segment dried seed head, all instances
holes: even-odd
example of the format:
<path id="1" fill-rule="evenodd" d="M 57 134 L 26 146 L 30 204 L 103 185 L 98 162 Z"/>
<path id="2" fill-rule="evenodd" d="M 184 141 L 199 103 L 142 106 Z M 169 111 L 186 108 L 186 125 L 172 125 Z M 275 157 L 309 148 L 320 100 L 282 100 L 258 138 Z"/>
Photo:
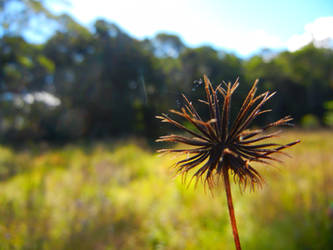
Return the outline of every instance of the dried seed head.
<path id="1" fill-rule="evenodd" d="M 163 122 L 169 123 L 192 136 L 189 137 L 171 134 L 172 135 L 162 136 L 156 141 L 161 142 L 172 142 L 184 144 L 191 147 L 183 149 L 165 149 L 159 150 L 159 152 L 180 153 L 190 156 L 176 163 L 177 173 L 181 174 L 185 177 L 191 170 L 195 169 L 196 171 L 193 176 L 196 180 L 203 179 L 204 183 L 211 189 L 216 185 L 218 179 L 223 178 L 223 171 L 230 170 L 234 177 L 234 181 L 244 188 L 248 186 L 253 190 L 257 185 L 261 186 L 263 180 L 261 176 L 250 164 L 252 162 L 260 162 L 265 164 L 269 164 L 273 161 L 280 161 L 272 155 L 280 152 L 285 149 L 298 143 L 298 141 L 283 145 L 274 143 L 264 143 L 263 141 L 277 136 L 278 132 L 270 133 L 266 133 L 269 128 L 288 124 L 292 119 L 289 115 L 275 122 L 268 124 L 260 129 L 252 130 L 248 129 L 255 118 L 272 110 L 263 110 L 262 107 L 275 93 L 266 92 L 255 97 L 258 80 L 256 80 L 244 101 L 234 121 L 230 125 L 230 115 L 231 97 L 239 85 L 238 78 L 233 85 L 232 83 L 225 84 L 224 88 L 220 85 L 214 89 L 208 78 L 204 75 L 204 84 L 206 95 L 206 101 L 200 101 L 208 105 L 210 119 L 205 122 L 200 116 L 191 102 L 183 95 L 186 104 L 180 111 L 170 110 L 170 112 L 185 119 L 197 129 L 193 130 L 187 128 L 179 122 L 171 118 L 165 114 L 156 117 Z M 218 101 L 222 96 L 223 102 Z"/>

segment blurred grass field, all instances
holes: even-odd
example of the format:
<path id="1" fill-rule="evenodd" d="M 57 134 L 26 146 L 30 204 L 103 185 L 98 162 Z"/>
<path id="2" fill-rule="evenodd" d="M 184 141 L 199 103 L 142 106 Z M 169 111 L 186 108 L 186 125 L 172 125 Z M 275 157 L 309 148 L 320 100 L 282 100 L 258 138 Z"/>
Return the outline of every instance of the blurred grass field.
<path id="1" fill-rule="evenodd" d="M 167 156 L 161 157 L 139 144 L 131 141 L 113 143 L 108 142 L 91 145 L 71 145 L 61 148 L 42 149 L 36 146 L 24 150 L 16 151 L 4 146 L 0 147 L 0 249 L 162 249 L 234 249 L 224 190 L 215 190 L 214 197 L 200 185 L 195 189 L 192 185 L 186 188 L 179 177 L 173 179 L 174 169 L 169 169 L 175 159 Z M 253 193 L 247 191 L 241 194 L 237 185 L 232 186 L 237 220 L 243 249 L 333 249 L 333 131 L 306 132 L 298 131 L 288 131 L 277 140 L 285 142 L 301 139 L 302 143 L 288 150 L 292 158 L 283 157 L 284 163 L 271 166 L 257 165 L 256 169 L 264 176 L 266 183 L 261 190 Z"/>

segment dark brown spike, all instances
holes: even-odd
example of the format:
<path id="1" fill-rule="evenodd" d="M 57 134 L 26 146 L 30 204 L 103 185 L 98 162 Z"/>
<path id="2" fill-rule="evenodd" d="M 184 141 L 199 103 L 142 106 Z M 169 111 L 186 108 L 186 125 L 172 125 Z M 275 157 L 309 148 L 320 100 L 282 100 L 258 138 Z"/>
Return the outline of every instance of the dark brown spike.
<path id="1" fill-rule="evenodd" d="M 186 127 L 175 121 L 169 118 L 165 115 L 164 121 L 163 119 L 162 122 L 167 122 L 187 132 L 193 135 L 194 136 L 198 137 L 204 140 L 209 141 L 208 139 L 191 130 L 186 128 Z"/>
<path id="2" fill-rule="evenodd" d="M 209 154 L 205 153 L 203 154 L 202 154 L 194 160 L 187 162 L 186 162 L 182 164 L 177 164 L 178 170 L 181 173 L 185 172 L 184 171 L 188 172 L 188 171 L 204 162 L 207 159 L 208 155 Z"/>
<path id="3" fill-rule="evenodd" d="M 257 78 L 253 85 L 244 101 L 236 118 L 234 123 L 233 128 L 231 131 L 232 134 L 234 130 L 238 125 L 239 121 L 243 116 L 246 111 L 244 113 L 244 109 L 248 106 L 249 103 L 253 98 L 257 90 L 257 88 L 256 87 L 259 81 Z"/>
<path id="4" fill-rule="evenodd" d="M 184 109 L 182 109 L 183 113 L 173 110 L 170 110 L 170 113 L 171 112 L 178 115 L 183 117 L 189 121 L 191 123 L 202 133 L 207 137 L 215 141 L 217 141 L 216 134 L 215 134 L 213 129 L 210 124 L 210 123 L 215 122 L 211 120 L 207 122 L 205 122 L 201 121 L 194 118 L 191 118 L 185 111 L 184 113 Z"/>
<path id="5" fill-rule="evenodd" d="M 246 144 L 250 144 L 261 141 L 267 139 L 271 138 L 278 137 L 278 136 L 282 131 L 280 130 L 278 131 L 276 131 L 276 132 L 265 135 L 251 140 L 245 140 L 244 137 L 240 136 L 239 141 L 239 142 L 241 145 Z"/>
<path id="6" fill-rule="evenodd" d="M 221 125 L 220 129 L 221 131 L 221 142 L 225 142 L 225 141 L 227 137 L 229 122 L 230 101 L 231 95 L 231 87 L 229 83 L 227 90 L 227 93 L 224 99 L 223 108 L 222 107 Z"/>
<path id="7" fill-rule="evenodd" d="M 218 99 L 215 91 L 214 93 L 214 103 L 215 117 L 217 121 L 216 120 L 215 126 L 215 130 L 217 134 L 218 137 L 222 136 L 221 135 L 221 131 L 220 129 L 221 125 L 221 121 L 222 117 L 221 116 L 221 112 L 219 106 Z"/>
<path id="8" fill-rule="evenodd" d="M 179 136 L 173 136 L 170 135 L 170 136 L 161 137 L 155 141 L 158 142 L 174 142 L 181 143 L 193 146 L 207 146 L 207 144 L 210 145 L 206 142 L 201 140 L 200 141 L 192 138 L 190 138 Z"/>
<path id="9" fill-rule="evenodd" d="M 218 93 L 219 91 L 221 95 L 225 98 L 226 94 L 226 92 L 220 85 L 217 89 Z"/>
<path id="10" fill-rule="evenodd" d="M 198 101 L 207 105 L 209 105 L 209 103 L 203 100 L 199 99 L 198 100 Z"/>
<path id="11" fill-rule="evenodd" d="M 287 116 L 279 120 L 269 124 L 264 127 L 263 129 L 266 130 L 269 128 L 283 125 L 287 124 L 288 122 L 293 120 L 294 119 L 289 116 Z"/>
<path id="12" fill-rule="evenodd" d="M 240 146 L 246 149 L 257 149 L 265 147 L 281 146 L 281 144 L 273 143 L 267 143 L 263 144 L 249 145 L 242 145 Z"/>
<path id="13" fill-rule="evenodd" d="M 269 94 L 267 91 L 263 98 L 257 105 L 253 110 L 248 116 L 243 123 L 240 124 L 238 128 L 236 128 L 235 132 L 232 134 L 231 135 L 232 138 L 234 135 L 247 128 L 250 124 L 260 113 L 260 109 L 263 104 L 267 101 L 269 100 L 269 98 L 273 95 L 269 95 Z"/>
<path id="14" fill-rule="evenodd" d="M 208 153 L 206 152 L 202 152 L 204 153 L 200 153 L 193 156 L 189 158 L 187 158 L 183 160 L 177 162 L 176 165 L 176 166 L 180 165 L 184 165 L 182 164 L 185 163 L 196 160 L 198 158 L 204 155 L 208 156 Z"/>
<path id="15" fill-rule="evenodd" d="M 213 116 L 213 110 L 211 96 L 210 87 L 211 89 L 211 84 L 209 80 L 205 74 L 204 76 L 204 80 L 205 86 L 206 96 L 209 108 L 210 117 L 212 118 Z"/>
<path id="16" fill-rule="evenodd" d="M 192 102 L 189 101 L 184 94 L 182 95 L 188 105 L 192 112 L 193 113 L 195 114 L 196 119 L 201 120 L 202 120 L 200 116 L 197 112 L 192 103 Z"/>

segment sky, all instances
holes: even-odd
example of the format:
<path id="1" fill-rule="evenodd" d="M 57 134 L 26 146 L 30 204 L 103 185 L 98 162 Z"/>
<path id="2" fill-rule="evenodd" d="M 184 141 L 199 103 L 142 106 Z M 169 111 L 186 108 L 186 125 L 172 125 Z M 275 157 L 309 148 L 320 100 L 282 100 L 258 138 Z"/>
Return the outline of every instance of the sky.
<path id="1" fill-rule="evenodd" d="M 277 0 L 273 1 L 265 0 L 254 0 L 250 1 L 242 0 L 170 0 L 166 1 L 152 0 L 122 0 L 118 1 L 106 0 L 83 1 L 79 0 L 67 0 L 67 4 L 60 4 L 56 1 L 50 1 L 48 5 L 53 11 L 59 14 L 65 12 L 70 14 L 77 21 L 86 26 L 91 26 L 96 19 L 102 18 L 115 23 L 126 32 L 137 39 L 150 38 L 158 33 L 163 32 L 179 35 L 186 45 L 194 47 L 202 45 L 210 45 L 216 48 L 228 50 L 243 56 L 248 56 L 263 48 L 296 50 L 315 39 L 319 41 L 329 38 L 333 39 L 333 0 Z"/>

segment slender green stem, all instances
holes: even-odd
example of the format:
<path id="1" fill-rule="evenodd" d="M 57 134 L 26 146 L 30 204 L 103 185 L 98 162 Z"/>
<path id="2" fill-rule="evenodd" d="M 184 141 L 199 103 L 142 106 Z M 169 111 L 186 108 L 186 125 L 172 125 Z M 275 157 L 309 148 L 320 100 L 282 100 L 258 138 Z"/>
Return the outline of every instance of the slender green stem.
<path id="1" fill-rule="evenodd" d="M 231 224 L 232 228 L 233 234 L 236 250 L 241 250 L 241 246 L 240 244 L 238 232 L 236 222 L 233 205 L 231 190 L 230 185 L 228 169 L 226 168 L 225 167 L 223 171 L 225 187 L 227 199 L 228 206 L 230 219 Z"/>

